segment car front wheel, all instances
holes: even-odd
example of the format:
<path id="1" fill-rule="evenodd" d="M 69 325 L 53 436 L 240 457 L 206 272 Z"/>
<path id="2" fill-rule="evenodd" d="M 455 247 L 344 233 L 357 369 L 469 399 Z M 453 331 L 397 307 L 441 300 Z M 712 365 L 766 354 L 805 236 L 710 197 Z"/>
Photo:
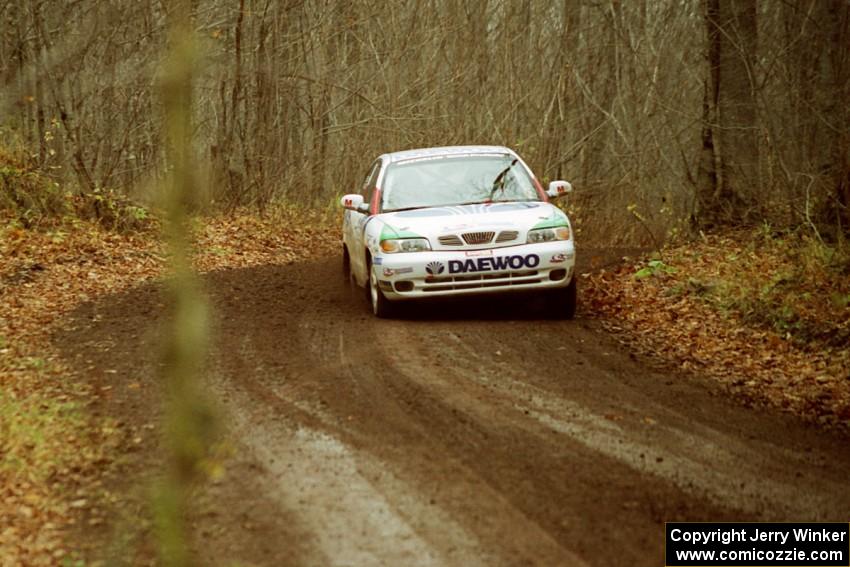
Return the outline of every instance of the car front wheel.
<path id="1" fill-rule="evenodd" d="M 342 269 L 344 280 L 347 285 L 350 284 L 352 277 L 351 268 L 351 264 L 350 255 L 348 251 L 347 246 L 343 245 Z"/>
<path id="2" fill-rule="evenodd" d="M 368 288 L 370 301 L 373 313 L 377 318 L 389 318 L 393 316 L 394 309 L 394 305 L 387 299 L 379 288 L 378 280 L 374 270 L 370 262 L 369 267 L 369 284 Z"/>
<path id="3" fill-rule="evenodd" d="M 574 275 L 572 279 L 567 287 L 554 290 L 549 297 L 548 306 L 548 314 L 553 318 L 571 320 L 575 317 L 577 301 L 577 279 Z"/>

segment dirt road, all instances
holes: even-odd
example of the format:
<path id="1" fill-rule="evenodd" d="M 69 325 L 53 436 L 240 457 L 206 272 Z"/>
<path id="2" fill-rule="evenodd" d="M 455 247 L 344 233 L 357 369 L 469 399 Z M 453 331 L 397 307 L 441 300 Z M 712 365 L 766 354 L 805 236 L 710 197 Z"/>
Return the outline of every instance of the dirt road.
<path id="1" fill-rule="evenodd" d="M 224 480 L 202 496 L 197 515 L 198 548 L 208 562 L 226 564 L 235 560 L 265 565 L 662 565 L 663 522 L 677 520 L 848 520 L 850 455 L 847 438 L 818 431 L 786 417 L 747 409 L 700 381 L 654 369 L 624 351 L 592 321 L 552 322 L 527 313 L 523 302 L 500 300 L 471 305 L 430 305 L 408 311 L 402 320 L 373 320 L 362 297 L 352 294 L 341 281 L 337 258 L 310 263 L 215 273 L 207 279 L 216 322 L 208 383 L 224 414 L 235 451 Z M 145 288 L 80 309 L 56 340 L 70 361 L 110 392 L 103 409 L 141 426 L 150 416 L 156 356 L 151 325 L 161 310 L 156 290 Z"/>

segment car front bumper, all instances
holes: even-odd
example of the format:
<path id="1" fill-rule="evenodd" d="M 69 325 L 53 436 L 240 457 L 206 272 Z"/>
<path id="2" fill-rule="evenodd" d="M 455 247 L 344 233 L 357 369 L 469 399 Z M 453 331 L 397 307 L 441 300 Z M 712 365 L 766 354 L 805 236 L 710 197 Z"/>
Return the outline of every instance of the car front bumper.
<path id="1" fill-rule="evenodd" d="M 479 250 L 455 251 L 435 251 L 376 255 L 373 262 L 380 289 L 388 300 L 403 300 L 445 296 L 474 295 L 560 288 L 568 286 L 574 274 L 575 252 L 573 240 L 567 240 Z"/>

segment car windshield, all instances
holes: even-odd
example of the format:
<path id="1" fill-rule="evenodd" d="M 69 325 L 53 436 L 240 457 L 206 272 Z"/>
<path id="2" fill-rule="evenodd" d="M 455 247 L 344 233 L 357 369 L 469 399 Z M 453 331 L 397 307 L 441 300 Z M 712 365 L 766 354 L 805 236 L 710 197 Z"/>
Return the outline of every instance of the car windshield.
<path id="1" fill-rule="evenodd" d="M 388 167 L 382 186 L 382 209 L 387 212 L 405 209 L 502 201 L 535 201 L 540 199 L 533 182 L 523 165 L 511 155 L 480 155 L 476 156 L 450 156 L 424 159 L 393 164 Z"/>

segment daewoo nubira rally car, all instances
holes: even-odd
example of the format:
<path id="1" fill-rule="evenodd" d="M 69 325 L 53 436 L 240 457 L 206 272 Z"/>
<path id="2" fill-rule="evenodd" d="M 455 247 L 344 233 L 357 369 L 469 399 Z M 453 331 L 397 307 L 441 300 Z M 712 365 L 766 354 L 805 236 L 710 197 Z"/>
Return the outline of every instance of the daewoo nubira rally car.
<path id="1" fill-rule="evenodd" d="M 575 253 L 573 235 L 567 215 L 550 202 L 573 190 L 567 181 L 552 181 L 545 191 L 524 161 L 509 148 L 490 146 L 457 146 L 402 151 L 379 156 L 369 168 L 359 193 L 343 195 L 343 266 L 353 283 L 365 288 L 375 316 L 390 317 L 399 302 L 433 297 L 475 295 L 525 291 L 545 294 L 550 315 L 571 319 L 576 308 Z"/>

